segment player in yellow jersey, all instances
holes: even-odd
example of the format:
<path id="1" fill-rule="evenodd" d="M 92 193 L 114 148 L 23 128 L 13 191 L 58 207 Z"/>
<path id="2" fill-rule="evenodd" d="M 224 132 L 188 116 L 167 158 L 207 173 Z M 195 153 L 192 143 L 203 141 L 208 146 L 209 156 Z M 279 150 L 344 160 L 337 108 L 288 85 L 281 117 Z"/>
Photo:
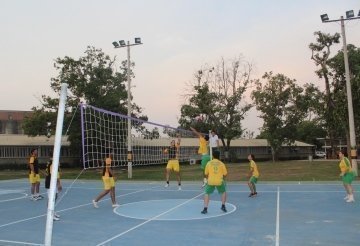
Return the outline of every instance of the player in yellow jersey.
<path id="1" fill-rule="evenodd" d="M 220 195 L 221 193 L 221 198 L 222 204 L 221 209 L 223 212 L 227 212 L 225 204 L 227 199 L 225 178 L 227 175 L 227 170 L 225 164 L 219 160 L 220 154 L 220 152 L 216 150 L 213 154 L 213 160 L 209 161 L 206 166 L 205 171 L 205 177 L 206 175 L 208 181 L 205 187 L 204 203 L 204 207 L 201 213 L 204 214 L 208 213 L 209 195 L 213 193 L 215 189 L 215 187 Z"/>
<path id="2" fill-rule="evenodd" d="M 352 182 L 354 178 L 354 177 L 351 164 L 349 160 L 345 155 L 346 152 L 340 151 L 339 151 L 338 155 L 340 160 L 339 167 L 341 172 L 340 175 L 341 179 L 342 177 L 343 184 L 347 194 L 345 198 L 346 202 L 355 202 L 354 195 L 353 196 L 354 190 L 353 192 Z"/>
<path id="3" fill-rule="evenodd" d="M 202 155 L 201 156 L 201 168 L 203 171 L 204 176 L 203 179 L 203 183 L 202 187 L 206 186 L 207 180 L 204 173 L 205 168 L 207 164 L 211 159 L 209 153 L 209 149 L 208 144 L 209 136 L 207 135 L 205 135 L 199 132 L 195 129 L 191 127 L 190 128 L 193 132 L 199 139 L 199 145 L 198 154 Z"/>
<path id="4" fill-rule="evenodd" d="M 178 190 L 181 190 L 181 185 L 180 166 L 179 162 L 180 148 L 180 144 L 181 140 L 179 134 L 176 143 L 173 139 L 170 144 L 170 147 L 164 150 L 164 154 L 168 154 L 169 157 L 167 165 L 165 171 L 165 175 L 166 183 L 165 185 L 166 189 L 169 185 L 169 183 L 170 171 L 172 170 L 176 173 L 177 177 L 178 185 Z"/>
<path id="5" fill-rule="evenodd" d="M 250 193 L 249 197 L 252 197 L 257 195 L 256 187 L 255 183 L 256 184 L 258 180 L 259 174 L 258 168 L 255 162 L 255 157 L 253 154 L 249 154 L 248 157 L 250 170 L 249 171 L 248 177 L 249 177 L 248 185 L 250 189 L 251 193 Z"/>
<path id="6" fill-rule="evenodd" d="M 95 208 L 99 208 L 98 203 L 98 201 L 108 194 L 109 192 L 111 199 L 112 203 L 112 207 L 114 208 L 120 206 L 116 203 L 115 188 L 115 183 L 114 174 L 111 166 L 112 160 L 112 155 L 110 154 L 109 153 L 105 159 L 105 167 L 103 167 L 102 178 L 104 186 L 104 190 L 92 201 Z"/>
<path id="7" fill-rule="evenodd" d="M 38 160 L 38 153 L 37 149 L 32 149 L 30 155 L 28 166 L 29 170 L 29 181 L 31 185 L 31 195 L 30 199 L 34 201 L 38 200 L 43 199 L 43 196 L 39 194 L 40 186 L 40 176 L 39 172 L 40 170 Z"/>

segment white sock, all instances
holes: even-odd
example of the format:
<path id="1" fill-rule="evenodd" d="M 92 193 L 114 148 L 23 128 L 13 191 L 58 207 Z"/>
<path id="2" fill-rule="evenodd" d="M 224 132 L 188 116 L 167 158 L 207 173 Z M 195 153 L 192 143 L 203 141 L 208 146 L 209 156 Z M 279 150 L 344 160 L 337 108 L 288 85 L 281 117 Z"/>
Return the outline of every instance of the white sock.
<path id="1" fill-rule="evenodd" d="M 203 181 L 205 185 L 207 182 L 207 178 L 204 178 Z"/>

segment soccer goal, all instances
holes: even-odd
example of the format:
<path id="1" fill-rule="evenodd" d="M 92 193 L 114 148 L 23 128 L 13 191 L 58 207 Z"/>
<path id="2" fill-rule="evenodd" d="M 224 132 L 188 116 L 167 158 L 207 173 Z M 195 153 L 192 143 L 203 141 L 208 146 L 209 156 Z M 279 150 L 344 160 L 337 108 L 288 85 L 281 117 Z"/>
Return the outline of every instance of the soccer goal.
<path id="1" fill-rule="evenodd" d="M 103 167 L 106 154 L 111 154 L 113 159 L 112 166 L 116 166 L 141 165 L 150 165 L 165 164 L 169 158 L 169 153 L 167 150 L 173 140 L 177 142 L 180 138 L 180 150 L 177 157 L 180 162 L 189 162 L 193 155 L 197 152 L 198 144 L 198 140 L 191 131 L 183 129 L 176 128 L 166 125 L 150 122 L 105 110 L 89 105 L 81 104 L 82 134 L 83 162 L 84 169 Z M 127 127 L 130 122 L 130 128 Z"/>

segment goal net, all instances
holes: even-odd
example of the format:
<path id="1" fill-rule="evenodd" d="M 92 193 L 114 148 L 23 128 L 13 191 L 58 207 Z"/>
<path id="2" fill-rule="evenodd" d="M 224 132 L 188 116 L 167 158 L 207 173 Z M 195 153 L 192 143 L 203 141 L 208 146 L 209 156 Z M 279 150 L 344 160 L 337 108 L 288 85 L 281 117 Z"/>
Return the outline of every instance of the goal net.
<path id="1" fill-rule="evenodd" d="M 169 156 L 168 149 L 172 140 L 177 141 L 180 136 L 180 150 L 178 158 L 180 162 L 189 162 L 196 157 L 198 146 L 198 139 L 191 131 L 141 120 L 117 113 L 112 112 L 89 105 L 81 104 L 81 121 L 82 137 L 83 165 L 84 169 L 103 167 L 106 155 L 112 154 L 112 166 L 128 166 L 128 156 L 129 144 L 131 145 L 132 155 L 132 165 L 154 165 L 167 163 Z M 130 121 L 130 133 L 127 126 Z"/>

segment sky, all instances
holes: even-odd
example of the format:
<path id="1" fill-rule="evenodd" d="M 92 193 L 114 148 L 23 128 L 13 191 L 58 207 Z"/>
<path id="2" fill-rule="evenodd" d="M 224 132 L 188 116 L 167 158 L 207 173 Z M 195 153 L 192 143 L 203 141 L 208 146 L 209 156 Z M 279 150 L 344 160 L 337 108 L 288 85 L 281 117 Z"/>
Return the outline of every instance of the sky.
<path id="1" fill-rule="evenodd" d="M 0 83 L 1 87 L 0 110 L 29 110 L 34 106 L 40 106 L 41 95 L 54 95 L 50 87 L 50 79 L 57 75 L 54 65 L 54 60 L 59 57 L 69 56 L 77 59 L 83 55 L 88 45 L 99 48 L 112 57 L 116 56 L 120 67 L 120 62 L 127 59 L 126 49 L 114 49 L 112 42 L 118 40 L 134 42 L 134 37 L 141 37 L 143 44 L 131 48 L 131 59 L 135 64 L 134 72 L 136 77 L 132 81 L 132 93 L 136 104 L 143 108 L 143 113 L 149 117 L 149 121 L 172 126 L 177 126 L 181 106 L 184 102 L 184 92 L 193 80 L 196 72 L 204 67 L 216 65 L 221 58 L 232 59 L 241 55 L 254 66 L 253 79 L 260 78 L 266 72 L 281 73 L 292 79 L 296 79 L 298 84 L 312 83 L 323 89 L 325 84 L 313 73 L 317 69 L 311 58 L 311 52 L 307 45 L 315 41 L 314 31 L 320 31 L 332 34 L 341 32 L 339 22 L 321 23 L 320 14 L 328 13 L 330 20 L 339 19 L 348 10 L 353 9 L 356 15 L 359 11 L 360 5 L 358 0 L 219 0 L 65 0 L 59 1 L 37 0 L 0 0 L 0 30 L 1 34 L 0 45 L 1 52 L 0 63 L 1 72 Z M 360 19 L 346 22 L 346 41 L 360 47 Z M 246 115 L 243 126 L 248 130 L 258 133 L 262 123 L 257 110 L 253 109 Z M 333 55 L 341 48 L 340 44 L 332 49 Z"/>

